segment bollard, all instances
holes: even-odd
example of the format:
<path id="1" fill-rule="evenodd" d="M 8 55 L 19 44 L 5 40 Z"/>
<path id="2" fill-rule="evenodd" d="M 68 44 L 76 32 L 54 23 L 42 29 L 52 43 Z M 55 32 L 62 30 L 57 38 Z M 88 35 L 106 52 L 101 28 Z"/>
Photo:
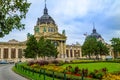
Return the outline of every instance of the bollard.
<path id="1" fill-rule="evenodd" d="M 40 68 L 39 77 L 41 76 L 41 70 Z"/>
<path id="2" fill-rule="evenodd" d="M 34 69 L 32 71 L 34 76 Z"/>
<path id="3" fill-rule="evenodd" d="M 44 72 L 43 71 L 44 76 L 44 80 L 45 80 L 45 70 L 43 70 Z"/>
<path id="4" fill-rule="evenodd" d="M 66 80 L 66 73 L 64 73 L 64 80 Z"/>
<path id="5" fill-rule="evenodd" d="M 84 80 L 84 76 L 82 74 L 81 80 Z"/>
<path id="6" fill-rule="evenodd" d="M 53 80 L 54 80 L 54 70 L 53 72 Z"/>

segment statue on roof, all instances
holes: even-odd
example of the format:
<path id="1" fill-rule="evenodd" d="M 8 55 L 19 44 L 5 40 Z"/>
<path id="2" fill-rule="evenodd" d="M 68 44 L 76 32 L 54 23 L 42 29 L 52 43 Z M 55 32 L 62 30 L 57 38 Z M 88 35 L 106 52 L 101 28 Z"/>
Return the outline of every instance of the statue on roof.
<path id="1" fill-rule="evenodd" d="M 64 31 L 63 29 L 62 34 L 65 35 L 65 30 Z"/>

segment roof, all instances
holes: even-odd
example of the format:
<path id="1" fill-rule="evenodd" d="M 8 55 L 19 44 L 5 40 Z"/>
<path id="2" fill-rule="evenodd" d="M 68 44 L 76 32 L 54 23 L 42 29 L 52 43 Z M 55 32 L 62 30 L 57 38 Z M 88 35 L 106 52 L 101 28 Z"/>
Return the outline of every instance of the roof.
<path id="1" fill-rule="evenodd" d="M 98 34 L 95 28 L 93 28 L 93 32 L 87 37 L 93 37 L 98 38 L 96 39 L 102 38 L 100 34 Z"/>
<path id="2" fill-rule="evenodd" d="M 14 39 L 7 41 L 10 43 L 16 43 L 20 42 Z"/>
<path id="3" fill-rule="evenodd" d="M 51 16 L 49 15 L 48 14 L 48 9 L 46 7 L 46 3 L 45 6 L 43 14 L 39 19 L 38 17 L 37 24 L 51 24 L 49 23 L 55 24 L 55 22 Z"/>

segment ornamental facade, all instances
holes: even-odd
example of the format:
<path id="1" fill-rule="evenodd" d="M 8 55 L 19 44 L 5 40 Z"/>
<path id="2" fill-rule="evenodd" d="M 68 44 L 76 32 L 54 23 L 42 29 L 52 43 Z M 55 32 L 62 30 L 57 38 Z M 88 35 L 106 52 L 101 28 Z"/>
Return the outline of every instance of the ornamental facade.
<path id="1" fill-rule="evenodd" d="M 58 27 L 55 22 L 53 18 L 48 14 L 48 10 L 46 6 L 46 5 L 45 3 L 45 7 L 43 11 L 43 15 L 39 18 L 38 17 L 37 22 L 35 26 L 34 27 L 34 35 L 37 40 L 39 40 L 42 36 L 46 39 L 48 39 L 52 41 L 55 45 L 56 46 L 59 53 L 57 57 L 58 58 L 62 59 L 69 58 L 82 57 L 81 54 L 81 46 L 79 45 L 80 46 L 76 45 L 78 46 L 73 45 L 75 46 L 71 45 L 66 45 L 66 40 L 67 38 L 65 34 L 65 30 L 61 31 L 63 32 L 61 33 L 58 32 Z M 0 42 L 0 60 L 4 60 L 3 59 L 10 61 L 8 60 L 12 60 L 16 62 L 17 61 L 25 61 L 29 59 L 24 58 L 24 50 L 26 47 L 26 42 L 27 40 L 23 42 L 20 42 L 14 39 L 11 39 L 13 40 L 9 40 L 8 42 Z M 29 38 L 29 34 L 28 33 L 27 38 Z"/>
<path id="2" fill-rule="evenodd" d="M 44 7 L 43 15 L 39 18 L 38 19 L 36 25 L 34 27 L 34 36 L 35 36 L 37 40 L 41 39 L 39 38 L 43 36 L 45 39 L 49 39 L 50 40 L 54 43 L 57 48 L 57 49 L 60 54 L 58 56 L 59 58 L 64 57 L 64 56 L 66 52 L 66 38 L 67 38 L 65 34 L 65 33 L 64 29 L 61 35 L 58 31 L 58 27 L 53 19 L 48 13 L 48 9 L 46 7 L 46 3 L 45 5 L 45 9 Z"/>

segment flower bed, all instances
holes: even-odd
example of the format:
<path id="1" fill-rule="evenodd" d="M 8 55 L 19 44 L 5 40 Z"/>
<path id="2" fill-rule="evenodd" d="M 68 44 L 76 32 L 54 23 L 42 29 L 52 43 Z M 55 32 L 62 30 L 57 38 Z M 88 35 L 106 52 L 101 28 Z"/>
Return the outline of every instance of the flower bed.
<path id="1" fill-rule="evenodd" d="M 109 74 L 111 73 L 104 75 L 103 78 L 105 80 L 120 80 L 120 74 L 116 75 L 117 74 Z"/>
<path id="2" fill-rule="evenodd" d="M 94 72 L 89 72 L 88 69 L 83 69 L 85 68 L 81 69 L 78 69 L 80 68 L 76 66 L 74 69 L 72 66 L 70 66 L 66 67 L 66 71 L 65 69 L 66 74 L 69 74 L 77 76 L 82 76 L 90 78 L 102 79 L 103 75 L 105 75 L 107 73 L 107 69 L 105 68 L 103 68 L 99 70 L 94 70 Z"/>
<path id="3" fill-rule="evenodd" d="M 41 60 L 43 61 L 29 62 L 28 65 L 32 68 L 39 69 L 43 69 L 54 72 L 63 73 L 75 76 L 82 77 L 91 78 L 102 79 L 103 75 L 106 74 L 107 70 L 108 69 L 104 68 L 100 70 L 94 70 L 94 72 L 88 72 L 88 69 L 84 69 L 83 67 L 83 69 L 79 69 L 79 67 L 77 67 L 77 66 L 73 68 L 72 66 L 69 66 L 65 68 L 63 68 L 59 66 L 57 66 L 59 62 L 55 61 L 50 61 L 52 62 L 46 61 L 45 61 Z M 50 75 L 49 73 L 48 75 Z"/>

